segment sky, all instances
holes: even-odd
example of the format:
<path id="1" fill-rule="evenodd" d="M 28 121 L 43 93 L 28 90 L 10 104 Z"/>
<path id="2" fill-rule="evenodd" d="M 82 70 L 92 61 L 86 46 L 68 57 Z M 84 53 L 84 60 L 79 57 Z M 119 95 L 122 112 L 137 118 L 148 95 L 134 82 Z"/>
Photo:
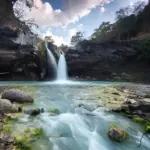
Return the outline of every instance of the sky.
<path id="1" fill-rule="evenodd" d="M 35 22 L 39 27 L 37 30 L 35 27 L 34 31 L 40 35 L 40 37 L 44 38 L 46 36 L 52 36 L 54 40 L 56 45 L 60 46 L 61 44 L 65 44 L 69 45 L 70 43 L 71 37 L 78 31 L 84 32 L 84 34 L 85 38 L 89 38 L 90 36 L 94 31 L 94 29 L 98 28 L 101 23 L 105 21 L 109 21 L 112 23 L 116 20 L 115 12 L 118 10 L 129 5 L 133 6 L 131 5 L 140 0 L 34 0 L 34 7 L 29 10 L 29 9 L 24 6 L 22 6 L 25 11 L 25 18 L 28 19 L 33 18 Z M 146 1 L 147 3 L 147 0 L 143 0 L 141 1 Z"/>

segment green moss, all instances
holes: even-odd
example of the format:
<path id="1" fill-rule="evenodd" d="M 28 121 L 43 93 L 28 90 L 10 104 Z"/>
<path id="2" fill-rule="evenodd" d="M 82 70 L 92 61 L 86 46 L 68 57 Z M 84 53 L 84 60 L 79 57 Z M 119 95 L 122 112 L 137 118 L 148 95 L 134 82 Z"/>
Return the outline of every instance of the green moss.
<path id="1" fill-rule="evenodd" d="M 132 119 L 134 121 L 141 124 L 146 124 L 148 122 L 146 120 L 142 118 L 137 116 L 133 116 Z"/>
<path id="2" fill-rule="evenodd" d="M 10 133 L 12 132 L 12 128 L 13 127 L 9 126 L 4 125 L 3 128 L 3 133 L 7 133 L 5 134 Z"/>
<path id="3" fill-rule="evenodd" d="M 24 131 L 24 134 L 21 135 L 23 136 L 16 136 L 16 139 L 15 146 L 17 150 L 32 150 L 32 147 L 34 143 L 35 142 L 40 139 L 40 138 L 44 136 L 44 131 L 40 128 L 38 128 L 30 129 L 29 128 Z"/>
<path id="4" fill-rule="evenodd" d="M 114 124 L 113 123 L 109 129 L 108 133 L 108 137 L 112 140 L 117 142 L 121 142 L 128 138 L 129 136 L 129 134 L 125 131 L 118 127 L 118 126 Z"/>
<path id="5" fill-rule="evenodd" d="M 16 150 L 32 150 L 30 143 L 30 142 L 26 136 L 19 136 L 21 137 L 16 137 L 16 141 L 15 144 Z"/>
<path id="6" fill-rule="evenodd" d="M 16 122 L 17 122 L 20 116 L 20 114 L 12 114 L 14 115 L 9 115 L 5 117 L 3 127 L 3 133 L 11 133 L 13 129 L 15 121 Z"/>
<path id="7" fill-rule="evenodd" d="M 5 123 L 14 122 L 18 121 L 19 116 L 15 115 L 8 115 L 4 120 Z"/>
<path id="8" fill-rule="evenodd" d="M 145 127 L 145 131 L 148 133 L 150 133 L 150 125 L 148 125 Z"/>
<path id="9" fill-rule="evenodd" d="M 59 110 L 56 108 L 51 108 L 47 111 L 50 113 L 56 114 L 60 114 Z"/>
<path id="10" fill-rule="evenodd" d="M 109 127 L 111 128 L 115 128 L 118 127 L 114 124 L 113 124 Z"/>
<path id="11" fill-rule="evenodd" d="M 33 136 L 40 137 L 44 135 L 44 133 L 43 129 L 39 128 L 35 128 L 34 130 L 33 128 L 32 135 Z"/>

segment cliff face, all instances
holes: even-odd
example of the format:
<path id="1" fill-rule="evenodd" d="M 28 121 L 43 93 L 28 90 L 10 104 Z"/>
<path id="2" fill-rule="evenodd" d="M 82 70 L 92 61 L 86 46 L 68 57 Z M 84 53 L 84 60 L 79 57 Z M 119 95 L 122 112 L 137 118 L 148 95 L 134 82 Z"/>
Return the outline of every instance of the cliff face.
<path id="1" fill-rule="evenodd" d="M 66 54 L 68 66 L 69 76 L 73 77 L 92 80 L 90 79 L 100 80 L 121 81 L 143 81 L 147 82 L 150 81 L 150 71 L 149 67 L 144 64 L 138 62 L 137 59 L 136 53 L 137 49 L 137 41 L 119 43 L 119 42 L 96 43 L 96 42 L 85 41 L 79 46 L 77 46 L 77 50 L 69 50 L 67 54 Z"/>
<path id="2" fill-rule="evenodd" d="M 13 7 L 13 5 L 16 0 L 1 0 L 0 3 L 0 80 L 37 80 L 41 79 L 44 75 L 43 74 L 45 68 L 44 67 L 42 57 L 40 53 L 39 44 L 40 39 L 36 38 L 38 37 L 32 33 L 26 25 L 25 25 L 14 16 Z M 27 4 L 30 5 L 29 1 L 27 0 Z"/>

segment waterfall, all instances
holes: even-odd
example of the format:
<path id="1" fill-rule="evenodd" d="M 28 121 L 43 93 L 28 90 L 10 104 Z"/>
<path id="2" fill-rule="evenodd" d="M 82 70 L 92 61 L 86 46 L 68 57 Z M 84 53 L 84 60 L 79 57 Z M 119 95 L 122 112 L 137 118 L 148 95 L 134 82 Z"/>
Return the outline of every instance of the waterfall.
<path id="1" fill-rule="evenodd" d="M 63 81 L 67 80 L 67 65 L 65 57 L 65 54 L 62 52 L 60 52 L 60 57 L 58 62 L 57 75 L 57 80 L 63 80 Z"/>
<path id="2" fill-rule="evenodd" d="M 58 64 L 57 66 L 56 60 L 53 54 L 49 49 L 47 43 L 47 41 L 45 41 L 45 46 L 47 50 L 48 64 L 48 69 L 50 74 L 51 74 L 51 70 L 52 68 L 56 78 L 56 74 L 57 76 L 57 81 L 66 81 L 67 79 L 67 65 L 65 57 L 65 55 L 61 50 L 60 55 L 58 62 Z"/>
<path id="3" fill-rule="evenodd" d="M 47 43 L 47 41 L 45 41 L 45 46 L 47 50 L 47 54 L 48 64 L 48 69 L 50 74 L 52 68 L 53 70 L 53 71 L 56 77 L 57 69 L 57 65 L 56 60 L 54 56 L 50 50 L 49 49 Z"/>

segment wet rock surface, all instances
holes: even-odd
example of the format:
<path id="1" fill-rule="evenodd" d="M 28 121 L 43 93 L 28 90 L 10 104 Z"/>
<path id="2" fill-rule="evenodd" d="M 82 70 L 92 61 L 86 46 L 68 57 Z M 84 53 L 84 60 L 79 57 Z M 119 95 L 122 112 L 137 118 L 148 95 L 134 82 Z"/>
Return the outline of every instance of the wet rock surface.
<path id="1" fill-rule="evenodd" d="M 113 126 L 109 128 L 108 133 L 108 137 L 112 140 L 117 142 L 121 142 L 127 139 L 128 135 L 128 133 L 124 131 L 115 125 L 113 125 Z"/>
<path id="2" fill-rule="evenodd" d="M 1 59 L 0 66 L 0 80 L 39 80 L 43 77 L 41 77 L 41 73 L 43 73 L 44 66 L 42 66 L 41 57 L 42 57 L 39 53 L 39 39 L 32 33 L 28 31 L 29 30 L 23 32 L 21 28 L 14 26 L 6 24 L 1 24 L 0 22 L 0 61 Z M 24 78 L 20 79 L 23 75 Z M 6 74 L 5 76 L 2 74 Z"/>

